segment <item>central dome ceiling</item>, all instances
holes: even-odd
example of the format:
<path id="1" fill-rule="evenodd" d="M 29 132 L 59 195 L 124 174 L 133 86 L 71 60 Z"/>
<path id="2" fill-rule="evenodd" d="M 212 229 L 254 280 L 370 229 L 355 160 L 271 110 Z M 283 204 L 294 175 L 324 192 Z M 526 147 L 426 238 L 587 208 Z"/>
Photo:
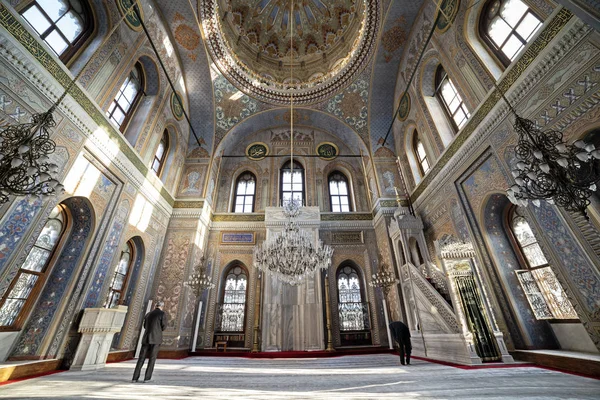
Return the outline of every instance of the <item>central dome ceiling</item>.
<path id="1" fill-rule="evenodd" d="M 275 104 L 289 104 L 291 92 L 295 103 L 305 105 L 321 101 L 331 96 L 348 84 L 366 63 L 374 49 L 379 1 L 359 0 L 294 0 L 292 6 L 292 0 L 201 0 L 202 25 L 210 54 L 222 73 L 241 90 L 258 99 Z"/>

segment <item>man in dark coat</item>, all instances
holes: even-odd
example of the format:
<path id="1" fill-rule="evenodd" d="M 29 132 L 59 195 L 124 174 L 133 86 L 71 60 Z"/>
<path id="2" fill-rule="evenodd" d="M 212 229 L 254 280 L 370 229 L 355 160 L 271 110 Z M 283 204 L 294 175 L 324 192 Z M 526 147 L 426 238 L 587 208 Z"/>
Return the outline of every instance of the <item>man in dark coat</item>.
<path id="1" fill-rule="evenodd" d="M 166 325 L 166 318 L 165 313 L 161 310 L 164 306 L 164 302 L 158 300 L 154 310 L 145 315 L 143 324 L 145 331 L 142 341 L 142 346 L 133 377 L 132 382 L 138 382 L 142 367 L 147 356 L 149 359 L 145 374 L 144 382 L 150 381 L 151 379 L 160 344 L 162 343 L 162 335 Z"/>
<path id="2" fill-rule="evenodd" d="M 398 344 L 399 346 L 400 361 L 402 365 L 410 364 L 410 357 L 412 348 L 410 336 L 411 337 L 409 328 L 401 321 L 393 321 L 389 326 L 392 336 Z"/>

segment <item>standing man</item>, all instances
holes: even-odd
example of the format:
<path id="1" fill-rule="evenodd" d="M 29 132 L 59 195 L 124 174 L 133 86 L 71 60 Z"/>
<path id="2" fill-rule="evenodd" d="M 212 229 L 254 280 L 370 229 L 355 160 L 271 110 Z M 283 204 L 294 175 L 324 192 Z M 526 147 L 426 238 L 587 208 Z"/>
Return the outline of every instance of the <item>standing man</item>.
<path id="1" fill-rule="evenodd" d="M 412 348 L 411 343 L 411 337 L 409 328 L 401 321 L 393 321 L 389 326 L 392 335 L 399 346 L 400 359 L 401 365 L 410 364 L 410 357 Z"/>
<path id="2" fill-rule="evenodd" d="M 162 310 L 164 303 L 163 301 L 157 301 L 156 305 L 154 310 L 145 315 L 143 324 L 145 331 L 142 341 L 142 346 L 133 377 L 132 382 L 138 382 L 142 367 L 147 356 L 149 359 L 145 374 L 144 383 L 151 380 L 155 362 L 158 354 L 160 344 L 162 343 L 162 333 L 166 326 L 166 318 L 165 314 Z"/>

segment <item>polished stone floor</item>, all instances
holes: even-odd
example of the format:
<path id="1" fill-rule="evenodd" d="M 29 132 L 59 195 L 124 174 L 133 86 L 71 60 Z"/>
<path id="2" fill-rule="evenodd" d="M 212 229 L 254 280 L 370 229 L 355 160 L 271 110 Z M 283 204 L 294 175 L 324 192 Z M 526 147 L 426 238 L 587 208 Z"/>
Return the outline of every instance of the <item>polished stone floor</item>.
<path id="1" fill-rule="evenodd" d="M 130 383 L 135 361 L 110 364 L 104 369 L 96 372 L 64 372 L 0 386 L 0 398 L 69 399 L 187 399 L 191 398 L 214 399 L 447 399 L 600 399 L 600 381 L 533 367 L 467 370 L 416 360 L 409 366 L 400 366 L 398 357 L 387 354 L 314 359 L 259 359 L 192 357 L 180 360 L 158 360 L 152 383 Z"/>

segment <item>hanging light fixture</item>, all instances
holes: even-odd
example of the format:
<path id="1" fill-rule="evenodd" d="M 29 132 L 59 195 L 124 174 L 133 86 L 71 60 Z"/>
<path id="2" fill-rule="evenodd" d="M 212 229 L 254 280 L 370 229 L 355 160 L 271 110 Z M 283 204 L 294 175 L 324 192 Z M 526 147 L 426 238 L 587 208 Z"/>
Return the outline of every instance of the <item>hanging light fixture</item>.
<path id="1" fill-rule="evenodd" d="M 253 261 L 255 266 L 264 272 L 271 273 L 276 279 L 293 286 L 302 284 L 308 277 L 313 276 L 320 270 L 330 268 L 333 250 L 330 246 L 326 245 L 319 239 L 315 246 L 310 232 L 300 229 L 296 221 L 301 211 L 301 200 L 292 198 L 282 203 L 283 214 L 287 219 L 283 231 L 275 234 L 270 238 L 254 248 Z M 294 132 L 293 85 L 293 18 L 290 18 L 290 139 L 291 178 L 293 184 L 294 168 L 293 154 Z M 293 15 L 294 3 L 292 0 L 290 8 L 290 15 Z"/>
<path id="2" fill-rule="evenodd" d="M 43 113 L 33 114 L 31 122 L 14 125 L 9 125 L 0 131 L 0 205 L 9 201 L 9 196 L 42 195 L 48 196 L 63 192 L 65 187 L 55 178 L 59 166 L 50 161 L 49 155 L 55 152 L 56 143 L 50 139 L 50 129 L 55 127 L 56 123 L 53 117 L 53 112 L 64 96 L 64 94 L 49 110 Z"/>
<path id="3" fill-rule="evenodd" d="M 373 274 L 371 282 L 369 282 L 369 286 L 376 288 L 381 288 L 386 296 L 388 295 L 392 287 L 401 282 L 397 279 L 390 266 L 383 259 L 382 255 L 379 253 L 379 267 L 377 273 Z"/>
<path id="4" fill-rule="evenodd" d="M 43 196 L 51 196 L 64 193 L 64 187 L 56 178 L 59 166 L 51 161 L 49 155 L 55 152 L 56 144 L 50 137 L 51 131 L 56 125 L 53 114 L 79 78 L 93 58 L 92 56 L 84 65 L 79 72 L 71 81 L 63 93 L 46 112 L 33 114 L 30 122 L 8 125 L 0 131 L 0 206 L 9 201 L 9 196 L 24 196 L 28 195 Z M 98 48 L 102 48 L 128 14 L 133 9 L 133 3 L 105 37 Z"/>
<path id="5" fill-rule="evenodd" d="M 540 200 L 544 200 L 551 204 L 555 204 L 570 212 L 580 212 L 587 218 L 586 208 L 590 203 L 589 199 L 595 191 L 600 180 L 600 150 L 596 149 L 594 145 L 578 140 L 571 145 L 564 142 L 562 133 L 555 130 L 543 131 L 537 128 L 533 121 L 520 117 L 509 104 L 510 109 L 515 115 L 514 128 L 520 138 L 515 149 L 516 163 L 511 172 L 515 182 L 507 191 L 507 196 L 512 203 L 521 206 L 526 206 L 529 200 L 536 206 L 540 206 Z M 504 100 L 508 103 L 503 93 Z"/>
<path id="6" fill-rule="evenodd" d="M 192 290 L 195 296 L 198 297 L 204 290 L 208 289 L 212 289 L 216 286 L 212 281 L 212 277 L 206 274 L 205 258 L 206 257 L 202 256 L 199 263 L 194 268 L 193 272 L 187 281 L 184 282 L 184 285 Z"/>

